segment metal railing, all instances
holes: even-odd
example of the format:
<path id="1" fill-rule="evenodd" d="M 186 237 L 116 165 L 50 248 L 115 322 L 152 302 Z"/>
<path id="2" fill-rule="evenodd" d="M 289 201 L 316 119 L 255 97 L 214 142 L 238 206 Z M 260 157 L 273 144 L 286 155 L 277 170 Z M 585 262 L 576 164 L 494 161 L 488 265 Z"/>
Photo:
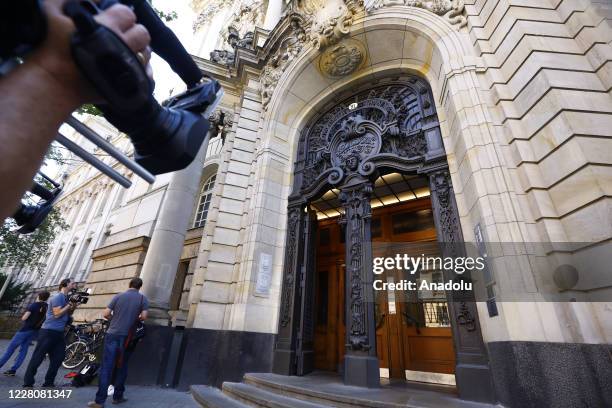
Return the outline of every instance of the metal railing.
<path id="1" fill-rule="evenodd" d="M 209 158 L 220 154 L 221 151 L 223 146 L 223 141 L 221 137 L 217 136 L 218 137 L 211 138 L 208 145 L 206 154 L 205 159 L 209 159 Z"/>

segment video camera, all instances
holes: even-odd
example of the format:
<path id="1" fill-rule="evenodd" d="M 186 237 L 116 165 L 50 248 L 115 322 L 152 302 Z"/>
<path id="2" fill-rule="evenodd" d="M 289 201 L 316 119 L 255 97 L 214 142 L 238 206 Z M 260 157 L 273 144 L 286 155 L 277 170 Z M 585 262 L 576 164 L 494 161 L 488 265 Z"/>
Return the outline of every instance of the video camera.
<path id="1" fill-rule="evenodd" d="M 88 301 L 91 294 L 91 289 L 87 289 L 86 291 L 77 291 L 79 290 L 75 288 L 71 290 L 70 290 L 68 294 L 68 301 L 71 303 L 82 304 L 86 304 Z"/>
<path id="2" fill-rule="evenodd" d="M 97 106 L 112 125 L 129 136 L 134 146 L 135 163 L 100 136 L 72 116 L 65 122 L 149 183 L 154 181 L 154 175 L 183 169 L 193 161 L 203 145 L 208 143 L 209 117 L 222 98 L 223 91 L 218 81 L 203 75 L 175 35 L 162 22 L 146 0 L 103 0 L 98 4 L 84 0 L 69 0 L 64 7 L 64 13 L 72 19 L 76 27 L 71 42 L 72 55 L 82 74 L 90 81 L 104 101 Z M 150 32 L 152 49 L 167 61 L 188 87 L 187 91 L 160 105 L 153 96 L 154 84 L 135 53 L 110 29 L 97 23 L 94 16 L 101 11 L 98 7 L 107 8 L 116 3 L 123 3 L 132 7 L 138 19 Z M 39 0 L 0 1 L 0 76 L 16 66 L 44 41 L 47 31 L 47 21 Z M 129 180 L 63 135 L 58 134 L 57 141 L 127 189 L 132 184 Z"/>

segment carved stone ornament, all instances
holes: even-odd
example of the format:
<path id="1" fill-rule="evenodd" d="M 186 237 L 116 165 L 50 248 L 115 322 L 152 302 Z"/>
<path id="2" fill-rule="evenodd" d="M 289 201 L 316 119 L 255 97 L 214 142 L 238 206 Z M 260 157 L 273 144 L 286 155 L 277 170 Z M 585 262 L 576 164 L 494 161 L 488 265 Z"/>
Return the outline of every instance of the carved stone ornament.
<path id="1" fill-rule="evenodd" d="M 267 63 L 262 73 L 262 103 L 265 111 L 278 80 L 288 65 L 302 50 L 309 43 L 315 48 L 322 51 L 328 47 L 337 43 L 348 34 L 355 15 L 360 11 L 365 11 L 362 0 L 304 0 L 291 2 L 286 9 L 284 18 L 290 20 L 290 32 Z M 351 59 L 356 59 L 358 51 L 347 45 L 348 55 L 352 54 Z M 339 72 L 336 64 L 329 63 L 329 70 Z M 365 54 L 364 49 L 359 49 L 361 60 Z M 343 49 L 338 49 L 336 53 L 343 53 Z M 333 56 L 327 60 L 335 60 Z"/>
<path id="2" fill-rule="evenodd" d="M 451 185 L 450 174 L 447 169 L 430 174 L 430 183 L 431 189 L 437 203 L 439 216 L 439 221 L 441 233 L 441 241 L 451 245 L 447 245 L 449 250 L 454 250 L 456 246 L 452 244 L 458 244 L 463 240 L 458 236 L 460 229 L 459 221 L 451 199 L 453 194 Z"/>
<path id="3" fill-rule="evenodd" d="M 215 50 L 210 53 L 210 61 L 223 65 L 229 66 L 233 66 L 235 61 L 235 53 L 231 51 L 225 50 Z"/>
<path id="4" fill-rule="evenodd" d="M 328 1 L 316 12 L 311 29 L 311 35 L 314 48 L 320 50 L 339 42 L 339 40 L 348 34 L 353 21 L 354 14 L 356 10 L 349 9 L 345 1 Z"/>
<path id="5" fill-rule="evenodd" d="M 427 150 L 427 144 L 421 128 L 429 118 L 423 118 L 422 106 L 431 98 L 430 93 L 420 93 L 420 87 L 425 85 L 419 80 L 413 84 L 402 84 L 382 86 L 364 91 L 339 104 L 323 115 L 304 131 L 305 135 L 301 143 L 301 148 L 304 152 L 304 166 L 301 189 L 302 193 L 314 189 L 324 181 L 332 185 L 338 185 L 346 179 L 355 176 L 367 177 L 375 171 L 378 160 L 388 160 L 398 163 L 413 163 L 421 160 Z"/>
<path id="6" fill-rule="evenodd" d="M 228 27 L 229 32 L 227 40 L 233 51 L 227 50 L 215 50 L 210 53 L 210 60 L 223 65 L 233 66 L 235 61 L 236 49 L 239 48 L 253 49 L 253 44 L 254 36 L 253 32 L 247 32 L 243 38 L 241 38 L 238 30 L 233 27 Z"/>
<path id="7" fill-rule="evenodd" d="M 218 136 L 219 135 L 224 141 L 228 130 L 232 126 L 233 122 L 233 114 L 229 110 L 221 109 L 217 109 L 210 115 L 209 119 L 211 126 L 210 125 L 211 138 Z"/>
<path id="8" fill-rule="evenodd" d="M 224 8 L 233 3 L 233 0 L 214 0 L 207 3 L 204 7 L 202 11 L 198 14 L 193 24 L 192 28 L 194 33 L 204 26 L 211 22 L 214 17 Z"/>
<path id="9" fill-rule="evenodd" d="M 365 61 L 366 49 L 359 41 L 351 39 L 347 39 L 336 45 L 331 46 L 322 54 L 319 65 L 321 72 L 333 78 L 337 78 L 349 75 L 356 71 L 362 66 Z"/>
<path id="10" fill-rule="evenodd" d="M 289 18 L 289 34 L 284 38 L 279 47 L 273 55 L 268 61 L 262 72 L 260 79 L 262 88 L 262 105 L 264 109 L 267 109 L 268 104 L 279 80 L 289 63 L 299 55 L 307 41 L 306 30 L 303 28 L 307 21 L 299 14 L 292 14 Z"/>
<path id="11" fill-rule="evenodd" d="M 238 3 L 241 7 L 235 12 L 234 12 L 227 25 L 228 31 L 222 36 L 228 40 L 229 40 L 230 27 L 237 32 L 238 36 L 242 38 L 249 32 L 253 32 L 255 27 L 263 24 L 265 16 L 265 2 L 260 0 L 256 0 L 249 2 L 243 1 Z"/>
<path id="12" fill-rule="evenodd" d="M 368 11 L 385 7 L 399 5 L 421 8 L 440 16 L 444 16 L 452 25 L 456 25 L 459 29 L 465 27 L 467 24 L 467 19 L 465 16 L 465 8 L 463 0 L 430 0 L 426 1 L 414 0 L 376 0 L 368 7 Z"/>
<path id="13" fill-rule="evenodd" d="M 474 317 L 471 313 L 468 307 L 466 302 L 460 302 L 459 312 L 456 317 L 457 323 L 461 326 L 465 327 L 468 332 L 472 332 L 476 330 L 476 322 Z"/>
<path id="14" fill-rule="evenodd" d="M 221 35 L 220 49 L 214 50 L 211 54 L 211 61 L 224 65 L 230 66 L 234 65 L 236 52 L 237 48 L 253 49 L 254 33 L 255 26 L 262 26 L 265 14 L 264 9 L 265 1 L 252 1 L 248 4 L 240 4 L 240 7 L 234 11 L 230 18 L 225 23 Z"/>

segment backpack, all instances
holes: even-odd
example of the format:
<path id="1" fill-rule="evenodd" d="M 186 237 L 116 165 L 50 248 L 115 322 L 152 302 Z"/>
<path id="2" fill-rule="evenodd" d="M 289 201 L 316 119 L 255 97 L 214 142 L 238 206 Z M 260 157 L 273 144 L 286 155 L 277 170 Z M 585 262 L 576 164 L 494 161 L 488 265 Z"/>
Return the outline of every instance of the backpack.
<path id="1" fill-rule="evenodd" d="M 87 363 L 72 379 L 71 384 L 76 387 L 81 387 L 90 384 L 95 378 L 98 374 L 100 368 L 100 364 L 96 363 Z"/>

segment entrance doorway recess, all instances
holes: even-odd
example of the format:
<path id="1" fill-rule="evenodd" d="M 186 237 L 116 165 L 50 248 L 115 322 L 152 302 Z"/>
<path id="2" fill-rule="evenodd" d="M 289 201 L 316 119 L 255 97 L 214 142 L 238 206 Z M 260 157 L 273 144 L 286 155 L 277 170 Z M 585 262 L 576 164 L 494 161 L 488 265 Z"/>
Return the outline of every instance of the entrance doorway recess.
<path id="1" fill-rule="evenodd" d="M 425 292 L 380 290 L 375 292 L 376 345 L 381 378 L 389 378 L 454 385 L 455 354 L 445 292 Z M 344 303 L 345 281 L 345 233 L 338 223 L 338 217 L 329 216 L 339 211 L 334 208 L 335 195 L 333 191 L 311 205 L 316 210 L 319 219 L 317 233 L 315 295 L 315 333 L 314 348 L 316 369 L 342 372 L 345 347 L 344 341 L 346 320 Z M 436 235 L 427 181 L 394 173 L 376 181 L 372 203 L 373 209 L 371 225 L 374 257 L 394 255 L 384 252 L 384 248 L 376 246 L 376 242 L 411 243 L 407 246 L 399 245 L 394 248 L 404 248 L 404 253 L 414 251 L 413 256 L 424 254 L 431 256 L 439 256 Z M 442 280 L 441 270 L 421 270 L 418 275 L 411 275 L 407 271 L 389 270 L 375 277 L 384 282 L 397 282 L 420 279 L 437 282 Z M 390 191 L 392 196 L 384 195 Z M 384 202 L 393 203 L 385 206 Z"/>
<path id="2" fill-rule="evenodd" d="M 318 113 L 303 130 L 298 145 L 293 189 L 288 200 L 288 215 L 278 332 L 272 371 L 287 375 L 306 375 L 318 367 L 342 372 L 344 384 L 379 388 L 381 368 L 389 370 L 389 376 L 398 378 L 409 373 L 435 372 L 442 375 L 455 373 L 457 389 L 462 398 L 484 401 L 492 399 L 493 389 L 486 351 L 482 339 L 475 302 L 465 298 L 455 299 L 450 292 L 426 302 L 422 299 L 402 303 L 384 291 L 376 301 L 372 283 L 375 278 L 372 266 L 377 234 L 388 234 L 396 227 L 398 239 L 458 244 L 453 246 L 443 245 L 443 256 L 464 256 L 461 227 L 433 98 L 427 82 L 415 75 L 383 80 L 355 88 L 327 106 L 318 107 Z M 336 231 L 338 244 L 320 245 L 320 228 L 332 217 L 337 217 Z M 393 203 L 399 210 L 404 211 L 403 205 L 414 206 L 409 216 L 397 217 L 393 226 Z M 396 191 L 388 186 L 397 176 L 413 190 Z M 326 309 L 316 309 L 316 297 L 323 298 L 318 304 L 327 304 Z M 321 198 L 336 203 L 316 207 Z M 402 195 L 413 195 L 413 200 L 404 200 Z M 384 188 L 390 190 L 388 194 L 377 193 Z M 451 246 L 453 253 L 446 253 Z"/>

